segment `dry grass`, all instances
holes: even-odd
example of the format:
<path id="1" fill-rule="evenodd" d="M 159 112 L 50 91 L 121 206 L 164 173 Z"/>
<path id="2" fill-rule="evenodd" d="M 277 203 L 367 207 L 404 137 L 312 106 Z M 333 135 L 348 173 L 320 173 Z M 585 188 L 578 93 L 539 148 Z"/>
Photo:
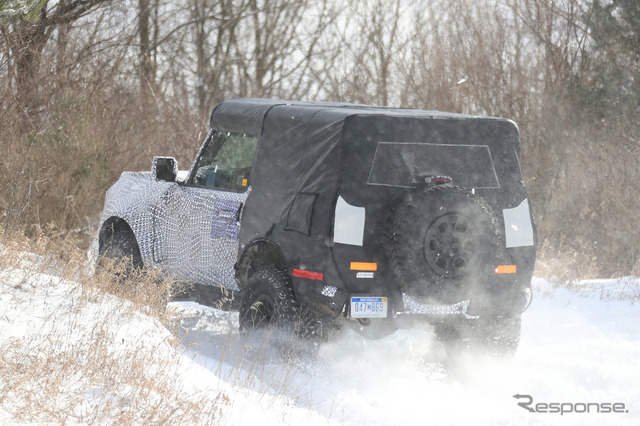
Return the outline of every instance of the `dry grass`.
<path id="1" fill-rule="evenodd" d="M 269 410 L 281 404 L 281 395 L 294 397 L 305 391 L 296 388 L 296 376 L 318 349 L 314 343 L 274 328 L 261 329 L 251 333 L 238 333 L 236 314 L 208 310 L 195 312 L 167 308 L 168 295 L 180 291 L 180 286 L 159 276 L 158 271 L 148 270 L 124 274 L 124 264 L 106 260 L 95 273 L 87 266 L 87 253 L 77 248 L 75 237 L 49 239 L 50 230 L 32 227 L 28 232 L 34 238 L 24 239 L 25 232 L 0 234 L 0 422 L 50 423 L 173 424 L 218 424 L 236 417 L 230 409 L 248 402 L 232 400 L 228 391 L 220 390 L 217 379 L 209 386 L 185 377 L 185 363 L 198 370 L 184 355 L 186 346 L 195 359 L 200 356 L 200 339 L 217 341 L 203 348 L 215 364 L 208 366 L 218 378 L 232 386 L 261 409 Z"/>
<path id="2" fill-rule="evenodd" d="M 74 234 L 84 246 L 100 215 L 105 193 L 124 170 L 150 170 L 153 155 L 171 155 L 177 157 L 183 166 L 190 163 L 207 129 L 199 120 L 207 118 L 194 117 L 170 99 L 153 107 L 165 120 L 150 119 L 150 113 L 142 108 L 134 95 L 121 92 L 124 88 L 100 85 L 86 93 L 81 90 L 50 93 L 50 106 L 34 117 L 29 126 L 24 126 L 20 107 L 10 92 L 0 89 L 0 108 L 3 112 L 0 123 L 0 228 L 4 230 L 33 225 L 46 228 L 49 236 Z"/>
<path id="3" fill-rule="evenodd" d="M 0 421 L 25 422 L 143 424 L 214 424 L 229 401 L 223 392 L 196 394 L 193 389 L 184 390 L 179 366 L 184 360 L 176 338 L 160 325 L 171 327 L 174 321 L 165 311 L 166 295 L 171 283 L 160 280 L 154 272 L 139 274 L 124 279 L 114 278 L 118 265 L 107 266 L 95 276 L 85 271 L 86 255 L 65 242 L 49 240 L 43 237 L 35 239 L 28 252 L 24 252 L 25 240 L 4 234 L 0 249 L 0 276 L 2 281 L 0 323 L 3 328 L 0 349 Z M 148 325 L 137 327 L 155 320 L 158 326 L 149 332 Z M 21 315 L 22 310 L 30 310 L 27 316 Z"/>

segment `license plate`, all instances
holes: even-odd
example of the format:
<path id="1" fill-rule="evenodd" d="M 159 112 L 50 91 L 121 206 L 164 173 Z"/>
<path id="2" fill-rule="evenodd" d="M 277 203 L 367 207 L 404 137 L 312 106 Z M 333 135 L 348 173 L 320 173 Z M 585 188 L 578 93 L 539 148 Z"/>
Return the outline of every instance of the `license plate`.
<path id="1" fill-rule="evenodd" d="M 387 318 L 388 297 L 351 297 L 351 308 L 350 310 L 352 318 Z"/>

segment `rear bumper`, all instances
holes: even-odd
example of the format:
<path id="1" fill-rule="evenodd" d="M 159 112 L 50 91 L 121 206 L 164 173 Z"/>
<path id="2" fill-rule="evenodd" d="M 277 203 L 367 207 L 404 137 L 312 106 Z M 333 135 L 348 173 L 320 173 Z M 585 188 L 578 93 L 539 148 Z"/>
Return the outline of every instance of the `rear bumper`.
<path id="1" fill-rule="evenodd" d="M 390 303 L 391 308 L 386 318 L 375 320 L 405 322 L 414 322 L 414 320 L 438 323 L 452 319 L 471 320 L 493 317 L 519 317 L 530 304 L 532 291 L 528 288 L 520 292 L 515 303 L 503 300 L 504 305 L 499 310 L 495 305 L 490 308 L 486 306 L 474 307 L 472 300 L 467 298 L 454 303 L 424 303 L 403 292 L 401 297 L 402 303 Z M 342 316 L 350 319 L 349 310 L 346 305 Z M 367 322 L 367 318 L 361 319 Z"/>
<path id="2" fill-rule="evenodd" d="M 420 315 L 428 316 L 432 315 L 435 316 L 454 315 L 463 317 L 467 319 L 477 319 L 479 316 L 471 315 L 468 312 L 470 300 L 465 300 L 452 304 L 423 304 L 413 299 L 404 292 L 402 295 L 405 309 L 403 312 L 398 312 L 393 316 Z"/>

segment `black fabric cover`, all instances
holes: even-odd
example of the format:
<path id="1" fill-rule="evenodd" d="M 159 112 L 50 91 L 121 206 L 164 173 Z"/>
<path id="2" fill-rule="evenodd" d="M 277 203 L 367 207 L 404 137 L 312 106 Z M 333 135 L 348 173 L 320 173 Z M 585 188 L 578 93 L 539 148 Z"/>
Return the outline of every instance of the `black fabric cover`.
<path id="1" fill-rule="evenodd" d="M 295 198 L 292 206 L 288 214 L 286 226 L 283 230 L 288 231 L 296 231 L 308 236 L 311 230 L 311 222 L 314 205 L 318 194 L 310 193 L 298 193 Z"/>
<path id="2" fill-rule="evenodd" d="M 241 252 L 254 239 L 266 237 L 278 244 L 291 264 L 303 263 L 311 270 L 324 270 L 331 253 L 332 222 L 338 193 L 352 206 L 367 206 L 367 227 L 375 223 L 376 205 L 387 203 L 379 209 L 388 211 L 388 204 L 402 196 L 404 190 L 369 184 L 368 180 L 377 146 L 381 142 L 407 142 L 461 145 L 487 145 L 498 161 L 495 165 L 498 182 L 519 186 L 508 191 L 492 190 L 486 194 L 487 200 L 497 209 L 516 207 L 526 195 L 521 179 L 518 160 L 520 146 L 517 127 L 510 120 L 410 109 L 397 109 L 370 107 L 350 104 L 253 99 L 238 99 L 222 103 L 213 110 L 210 122 L 213 129 L 250 133 L 260 136 L 251 177 L 251 192 L 245 206 L 240 233 Z M 512 179 L 514 172 L 519 178 Z"/>

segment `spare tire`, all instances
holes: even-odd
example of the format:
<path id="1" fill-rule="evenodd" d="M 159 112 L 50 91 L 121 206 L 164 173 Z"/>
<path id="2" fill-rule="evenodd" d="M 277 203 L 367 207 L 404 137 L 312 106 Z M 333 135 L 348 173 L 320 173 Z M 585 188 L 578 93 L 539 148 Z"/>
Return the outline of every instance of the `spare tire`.
<path id="1" fill-rule="evenodd" d="M 485 283 L 492 274 L 495 267 L 496 252 L 502 239 L 502 233 L 492 209 L 485 200 L 465 189 L 448 184 L 420 188 L 408 193 L 396 212 L 392 221 L 392 242 L 389 247 L 390 262 L 394 276 L 401 284 L 404 292 L 421 299 L 434 298 L 442 302 L 457 302 L 462 295 L 470 294 L 476 287 Z"/>

